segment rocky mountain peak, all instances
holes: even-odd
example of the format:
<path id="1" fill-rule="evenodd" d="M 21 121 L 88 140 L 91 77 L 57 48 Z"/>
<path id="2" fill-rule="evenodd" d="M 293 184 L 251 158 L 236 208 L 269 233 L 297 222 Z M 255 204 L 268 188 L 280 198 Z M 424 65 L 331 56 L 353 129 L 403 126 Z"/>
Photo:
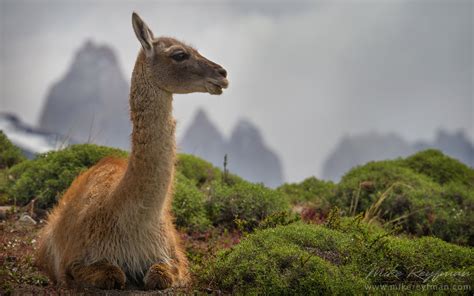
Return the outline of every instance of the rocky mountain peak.
<path id="1" fill-rule="evenodd" d="M 87 40 L 84 44 L 76 53 L 76 54 L 72 68 L 74 70 L 74 66 L 89 66 L 92 68 L 99 66 L 117 66 L 118 62 L 115 53 L 112 48 L 106 45 L 100 45 L 91 40 Z"/>
<path id="2" fill-rule="evenodd" d="M 120 68 L 117 56 L 112 48 L 106 45 L 99 45 L 88 39 L 78 50 L 75 54 L 66 75 L 53 85 L 49 92 L 40 120 L 41 128 L 49 131 L 71 136 L 80 142 L 89 142 L 124 148 L 129 148 L 129 137 L 131 130 L 131 126 L 128 113 L 128 99 L 129 87 Z"/>
<path id="3" fill-rule="evenodd" d="M 238 122 L 233 130 L 230 139 L 226 139 L 218 129 L 212 122 L 207 114 L 204 110 L 199 109 L 180 142 L 181 151 L 199 156 L 211 162 L 218 167 L 222 167 L 224 155 L 228 155 L 229 162 L 228 166 L 230 171 L 254 182 L 261 182 L 269 186 L 275 187 L 283 182 L 283 170 L 280 160 L 274 151 L 268 148 L 258 127 L 248 120 L 243 119 Z"/>
<path id="4" fill-rule="evenodd" d="M 251 142 L 255 141 L 261 143 L 262 141 L 262 136 L 258 128 L 253 124 L 249 121 L 245 119 L 240 119 L 242 120 L 239 120 L 234 129 L 232 133 L 231 138 L 241 139 L 245 139 L 246 142 Z"/>

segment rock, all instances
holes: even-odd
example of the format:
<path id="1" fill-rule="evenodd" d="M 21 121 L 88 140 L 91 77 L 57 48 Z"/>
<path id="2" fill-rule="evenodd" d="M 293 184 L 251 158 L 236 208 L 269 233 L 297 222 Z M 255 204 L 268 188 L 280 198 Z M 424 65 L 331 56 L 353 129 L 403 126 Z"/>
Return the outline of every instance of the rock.
<path id="1" fill-rule="evenodd" d="M 32 217 L 26 214 L 24 214 L 20 217 L 19 222 L 20 222 L 31 225 L 36 225 L 37 223 Z"/>

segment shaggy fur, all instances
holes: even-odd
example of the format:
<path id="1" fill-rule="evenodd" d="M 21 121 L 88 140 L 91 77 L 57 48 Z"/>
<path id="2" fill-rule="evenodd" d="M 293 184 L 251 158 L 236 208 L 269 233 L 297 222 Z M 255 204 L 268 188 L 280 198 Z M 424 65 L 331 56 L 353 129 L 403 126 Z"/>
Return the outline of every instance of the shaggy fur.
<path id="1" fill-rule="evenodd" d="M 124 159 L 106 158 L 76 178 L 49 216 L 47 225 L 41 230 L 38 261 L 54 282 L 71 287 L 123 288 L 127 285 L 141 286 L 147 289 L 159 289 L 184 285 L 189 281 L 188 263 L 174 226 L 170 208 L 172 198 L 175 158 L 175 122 L 172 116 L 172 93 L 208 92 L 219 95 L 228 84 L 225 69 L 204 58 L 194 49 L 172 38 L 153 38 L 153 34 L 144 22 L 134 13 L 133 24 L 136 35 L 143 47 L 138 56 L 132 76 L 130 99 L 131 118 L 133 125 L 131 154 L 128 161 Z M 185 52 L 188 58 L 183 61 L 174 60 L 177 53 Z"/>

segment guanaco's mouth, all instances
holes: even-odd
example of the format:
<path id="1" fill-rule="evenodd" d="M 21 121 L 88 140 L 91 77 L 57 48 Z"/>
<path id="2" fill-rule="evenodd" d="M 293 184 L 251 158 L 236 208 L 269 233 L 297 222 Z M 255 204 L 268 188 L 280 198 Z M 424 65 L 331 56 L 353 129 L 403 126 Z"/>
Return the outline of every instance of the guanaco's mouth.
<path id="1" fill-rule="evenodd" d="M 217 80 L 211 79 L 213 80 L 208 80 L 206 84 L 206 88 L 209 93 L 213 95 L 219 95 L 223 93 L 223 89 L 227 88 L 229 83 L 228 84 L 228 80 L 224 78 L 224 79 Z"/>

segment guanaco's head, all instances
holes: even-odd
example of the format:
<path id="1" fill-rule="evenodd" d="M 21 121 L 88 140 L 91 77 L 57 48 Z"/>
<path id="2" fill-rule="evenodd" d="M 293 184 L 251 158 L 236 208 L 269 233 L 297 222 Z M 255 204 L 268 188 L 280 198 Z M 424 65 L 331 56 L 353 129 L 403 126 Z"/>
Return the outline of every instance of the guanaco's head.
<path id="1" fill-rule="evenodd" d="M 195 49 L 175 39 L 167 37 L 154 38 L 154 35 L 147 25 L 135 11 L 132 16 L 132 22 L 135 33 L 143 48 L 143 53 L 147 59 L 146 67 L 149 67 L 153 82 L 162 89 L 172 93 L 182 94 L 196 92 L 206 92 L 217 95 L 222 94 L 222 90 L 228 87 L 227 72 L 223 67 L 205 58 Z"/>

